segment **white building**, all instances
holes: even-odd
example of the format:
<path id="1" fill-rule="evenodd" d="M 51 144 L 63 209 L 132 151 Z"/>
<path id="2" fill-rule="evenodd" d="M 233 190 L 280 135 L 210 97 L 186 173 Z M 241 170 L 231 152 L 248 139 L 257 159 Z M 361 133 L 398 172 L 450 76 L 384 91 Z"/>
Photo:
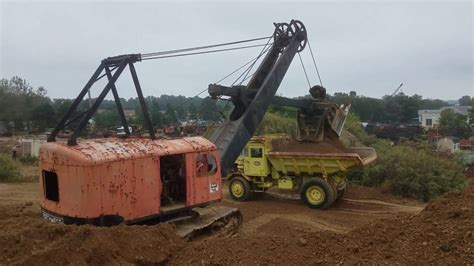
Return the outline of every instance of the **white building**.
<path id="1" fill-rule="evenodd" d="M 470 108 L 472 107 L 470 106 L 447 106 L 437 110 L 419 110 L 418 113 L 419 121 L 422 127 L 427 128 L 436 128 L 439 124 L 439 119 L 442 111 L 448 109 L 452 109 L 454 112 L 462 114 L 467 116 Z"/>
<path id="2" fill-rule="evenodd" d="M 30 139 L 22 138 L 20 141 L 23 154 L 23 156 L 30 155 L 28 156 L 38 157 L 39 155 L 39 148 L 41 144 L 46 142 L 46 139 L 40 139 L 32 138 Z"/>

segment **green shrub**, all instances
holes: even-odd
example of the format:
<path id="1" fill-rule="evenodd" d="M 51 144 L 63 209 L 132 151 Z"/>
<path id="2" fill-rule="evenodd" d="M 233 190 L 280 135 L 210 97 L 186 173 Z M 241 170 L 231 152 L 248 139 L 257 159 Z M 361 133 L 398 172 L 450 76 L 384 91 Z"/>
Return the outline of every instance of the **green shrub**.
<path id="1" fill-rule="evenodd" d="M 376 165 L 367 169 L 367 180 L 376 178 L 380 182 L 388 181 L 391 185 L 394 193 L 402 196 L 416 198 L 420 200 L 426 201 L 450 191 L 461 189 L 465 187 L 466 181 L 463 172 L 463 167 L 457 160 L 446 158 L 441 158 L 428 149 L 417 147 L 408 143 L 403 143 L 385 150 L 381 150 L 381 147 L 376 148 L 379 155 L 379 159 Z"/>
<path id="2" fill-rule="evenodd" d="M 297 126 L 296 119 L 292 117 L 286 117 L 268 112 L 267 111 L 262 122 L 257 130 L 257 135 L 262 134 L 283 133 L 287 134 L 292 137 L 296 137 L 297 133 Z"/>
<path id="3" fill-rule="evenodd" d="M 13 160 L 8 156 L 0 154 L 0 181 L 4 181 L 17 179 L 21 176 L 20 171 L 18 165 L 18 163 Z"/>
<path id="4" fill-rule="evenodd" d="M 33 165 L 37 164 L 38 160 L 38 157 L 29 155 L 27 155 L 20 157 L 19 160 L 21 163 L 32 165 Z"/>
<path id="5" fill-rule="evenodd" d="M 466 186 L 466 180 L 463 171 L 463 167 L 459 159 L 455 156 L 441 156 L 433 151 L 429 144 L 423 141 L 403 141 L 394 146 L 390 141 L 378 139 L 367 134 L 363 129 L 358 122 L 358 118 L 354 116 L 349 116 L 346 126 L 347 130 L 356 136 L 360 138 L 363 143 L 376 149 L 377 155 L 377 161 L 371 165 L 361 170 L 350 171 L 347 176 L 352 182 L 367 186 L 377 186 L 388 185 L 393 193 L 401 196 L 415 198 L 424 201 L 426 201 L 450 191 L 462 189 Z"/>
<path id="6" fill-rule="evenodd" d="M 375 144 L 378 140 L 374 135 L 369 135 L 364 129 L 361 124 L 360 120 L 358 116 L 352 113 L 349 113 L 346 120 L 344 128 L 350 133 L 356 137 L 359 141 L 366 145 L 371 145 Z M 354 146 L 354 143 L 349 143 L 348 142 L 349 146 Z"/>
<path id="7" fill-rule="evenodd" d="M 401 196 L 415 198 L 423 201 L 427 201 L 450 191 L 461 189 L 465 187 L 466 181 L 463 172 L 463 166 L 457 159 L 441 157 L 430 150 L 429 146 L 422 142 L 404 142 L 397 145 L 392 145 L 389 141 L 379 140 L 373 146 L 377 152 L 377 161 L 363 170 L 350 173 L 349 178 L 363 185 L 370 186 L 380 186 L 383 184 L 388 184 L 393 193 Z"/>

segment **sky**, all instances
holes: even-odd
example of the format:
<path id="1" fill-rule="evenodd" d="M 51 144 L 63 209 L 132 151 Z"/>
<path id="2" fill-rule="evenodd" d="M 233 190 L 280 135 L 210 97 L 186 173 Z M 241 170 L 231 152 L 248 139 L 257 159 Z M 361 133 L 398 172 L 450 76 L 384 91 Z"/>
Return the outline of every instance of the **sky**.
<path id="1" fill-rule="evenodd" d="M 274 29 L 273 22 L 288 22 L 292 19 L 299 19 L 305 24 L 323 83 L 329 93 L 355 91 L 360 95 L 378 98 L 391 93 L 403 82 L 402 92 L 409 95 L 418 94 L 425 98 L 458 99 L 464 95 L 474 96 L 473 51 L 473 5 L 471 1 L 458 2 L 362 1 L 301 2 L 259 1 L 240 2 L 224 1 L 220 2 L 178 1 L 170 2 L 148 1 L 62 1 L 0 1 L 0 78 L 10 78 L 17 75 L 25 79 L 34 87 L 43 86 L 51 98 L 75 98 L 104 57 L 122 54 L 144 53 L 234 41 L 271 35 Z M 159 96 L 163 94 L 193 96 L 257 55 L 261 47 L 228 52 L 136 62 L 137 72 L 145 95 Z M 292 97 L 308 94 L 308 85 L 299 60 L 296 56 L 278 91 L 281 95 Z M 124 72 L 116 86 L 122 98 L 136 97 L 135 91 L 128 72 Z M 320 84 L 307 47 L 301 54 L 312 85 Z M 92 91 L 93 97 L 103 88 L 97 85 Z M 236 77 L 224 81 L 222 85 L 230 85 Z"/>

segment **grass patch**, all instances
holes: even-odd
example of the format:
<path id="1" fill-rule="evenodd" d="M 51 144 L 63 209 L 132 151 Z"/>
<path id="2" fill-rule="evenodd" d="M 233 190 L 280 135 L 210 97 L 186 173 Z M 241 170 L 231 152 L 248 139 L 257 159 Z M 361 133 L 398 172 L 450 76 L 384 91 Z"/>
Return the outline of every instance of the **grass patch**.
<path id="1" fill-rule="evenodd" d="M 38 179 L 37 175 L 38 171 L 37 160 L 34 162 L 30 159 L 23 162 L 14 160 L 9 156 L 0 153 L 0 182 L 30 182 L 35 181 Z"/>

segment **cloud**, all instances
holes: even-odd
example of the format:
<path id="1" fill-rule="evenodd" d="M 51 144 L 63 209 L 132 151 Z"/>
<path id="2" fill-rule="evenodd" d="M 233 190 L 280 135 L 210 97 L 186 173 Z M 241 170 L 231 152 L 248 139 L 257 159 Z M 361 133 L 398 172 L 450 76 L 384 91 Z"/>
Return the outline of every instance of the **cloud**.
<path id="1" fill-rule="evenodd" d="M 323 81 L 329 92 L 357 90 L 358 94 L 376 97 L 392 93 L 400 82 L 404 82 L 404 91 L 409 94 L 416 93 L 430 98 L 456 99 L 463 95 L 473 95 L 473 53 L 472 2 L 438 3 L 380 2 L 322 2 L 318 3 L 300 2 L 294 3 L 246 2 L 236 3 L 182 2 L 178 3 L 159 2 L 1 2 L 1 77 L 8 78 L 17 74 L 36 86 L 44 86 L 51 97 L 75 97 L 104 57 L 127 53 L 143 53 L 224 42 L 270 35 L 273 30 L 272 22 L 288 21 L 295 17 L 305 23 Z M 176 94 L 192 96 L 206 88 L 208 84 L 216 81 L 257 54 L 260 48 L 247 50 L 136 63 L 139 76 L 145 95 Z M 308 87 L 299 61 L 296 57 L 278 92 L 288 96 L 306 95 Z M 117 86 L 122 97 L 135 97 L 130 78 L 126 77 Z M 302 54 L 312 82 L 316 84 L 317 78 L 307 49 Z"/>

